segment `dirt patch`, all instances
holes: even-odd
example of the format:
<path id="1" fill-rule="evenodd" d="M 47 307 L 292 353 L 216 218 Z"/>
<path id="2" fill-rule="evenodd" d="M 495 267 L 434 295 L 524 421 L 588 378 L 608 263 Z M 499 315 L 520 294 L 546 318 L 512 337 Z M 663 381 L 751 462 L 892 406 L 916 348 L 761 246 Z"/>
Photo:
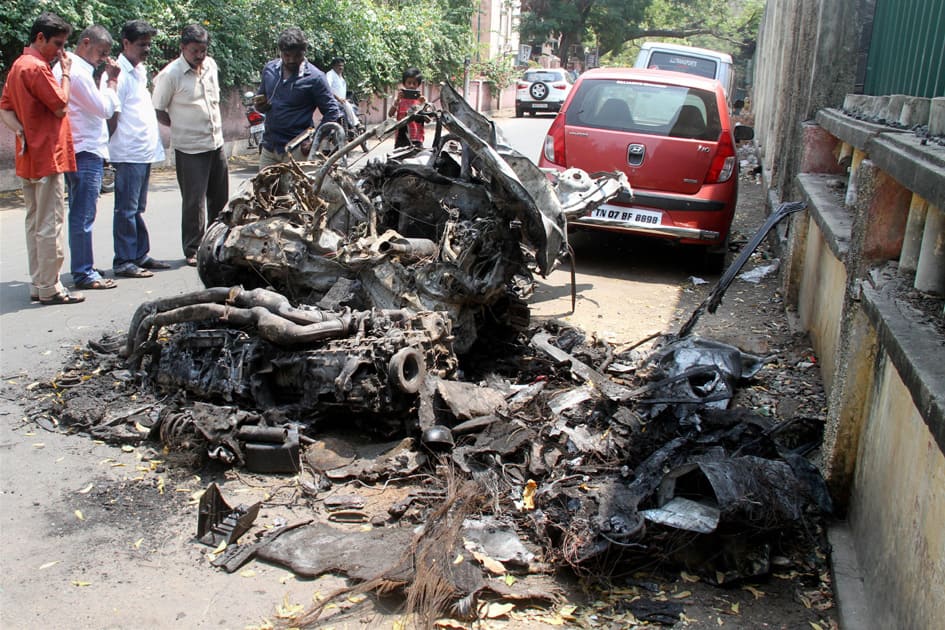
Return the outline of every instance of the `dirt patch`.
<path id="1" fill-rule="evenodd" d="M 77 492 L 70 502 L 71 514 L 61 511 L 66 506 L 59 506 L 49 512 L 50 522 L 59 524 L 50 533 L 58 536 L 74 534 L 78 529 L 86 527 L 84 520 L 94 527 L 117 531 L 122 534 L 131 533 L 152 532 L 166 524 L 168 520 L 177 521 L 184 503 L 175 494 L 162 492 L 163 482 L 155 477 L 150 479 L 119 481 L 101 478 L 90 481 L 85 492 Z"/>

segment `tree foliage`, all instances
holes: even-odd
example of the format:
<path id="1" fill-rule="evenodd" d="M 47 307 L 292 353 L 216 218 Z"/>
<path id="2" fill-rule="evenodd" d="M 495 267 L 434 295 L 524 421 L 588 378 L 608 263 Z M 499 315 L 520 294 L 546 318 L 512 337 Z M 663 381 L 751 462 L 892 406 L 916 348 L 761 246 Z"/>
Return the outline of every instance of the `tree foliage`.
<path id="1" fill-rule="evenodd" d="M 751 56 L 754 52 L 760 22 L 764 9 L 764 0 L 653 0 L 647 10 L 644 18 L 639 27 L 639 33 L 627 41 L 644 37 L 681 39 L 688 44 L 727 52 L 737 59 L 745 59 Z M 623 44 L 609 48 L 614 53 L 618 53 L 626 46 L 626 40 Z"/>
<path id="2" fill-rule="evenodd" d="M 507 55 L 501 55 L 491 59 L 474 63 L 471 69 L 473 74 L 483 78 L 492 86 L 497 105 L 501 100 L 501 92 L 512 83 L 522 73 L 516 65 L 514 57 Z"/>
<path id="3" fill-rule="evenodd" d="M 184 0 L 171 3 L 160 0 L 63 0 L 54 3 L 47 0 L 8 0 L 0 17 L 0 47 L 2 75 L 27 44 L 31 23 L 43 11 L 54 11 L 76 27 L 71 42 L 86 25 L 103 24 L 117 38 L 122 24 L 129 19 L 145 19 L 158 29 L 148 66 L 154 72 L 179 54 L 178 35 L 184 24 L 201 22 L 211 33 L 210 53 L 219 65 L 222 86 L 254 86 L 266 61 L 277 56 L 276 35 L 288 26 L 298 26 L 309 36 L 309 60 L 325 70 L 333 56 L 346 57 L 346 77 L 351 88 L 360 93 L 385 91 L 398 82 L 402 71 L 409 66 L 418 66 L 429 79 L 436 80 L 457 74 L 472 46 L 470 21 L 475 5 L 473 0 Z M 113 54 L 120 52 L 117 42 Z"/>
<path id="4" fill-rule="evenodd" d="M 523 42 L 539 45 L 549 40 L 558 40 L 562 62 L 574 46 L 581 57 L 585 46 L 592 45 L 598 47 L 600 55 L 618 59 L 637 39 L 648 38 L 674 39 L 731 53 L 735 56 L 751 56 L 764 4 L 764 0 L 524 0 L 520 29 Z"/>

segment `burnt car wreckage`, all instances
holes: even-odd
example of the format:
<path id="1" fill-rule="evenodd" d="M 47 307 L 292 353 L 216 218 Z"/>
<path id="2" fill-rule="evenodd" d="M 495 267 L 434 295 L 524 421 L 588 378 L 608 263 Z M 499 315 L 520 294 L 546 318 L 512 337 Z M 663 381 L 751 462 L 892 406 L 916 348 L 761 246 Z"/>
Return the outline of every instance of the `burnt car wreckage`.
<path id="1" fill-rule="evenodd" d="M 79 379 L 35 413 L 113 443 L 156 441 L 200 465 L 212 459 L 258 472 L 297 473 L 310 497 L 349 479 L 409 485 L 409 475 L 423 469 L 436 481 L 410 491 L 370 532 L 345 530 L 326 523 L 285 524 L 238 545 L 260 506 L 230 508 L 214 484 L 201 499 L 198 539 L 230 547 L 213 563 L 231 572 L 255 557 L 289 567 L 303 576 L 341 571 L 356 582 L 347 592 L 403 588 L 408 607 L 425 626 L 442 613 L 475 618 L 480 597 L 556 601 L 561 593 L 547 574 L 562 566 L 607 572 L 645 557 L 675 562 L 719 584 L 768 573 L 773 544 L 784 531 L 804 531 L 832 508 L 824 482 L 804 455 L 821 441 L 817 421 L 783 423 L 727 406 L 737 386 L 761 369 L 766 360 L 720 343 L 691 336 L 696 318 L 717 308 L 725 289 L 773 223 L 803 205 L 783 203 L 679 333 L 662 337 L 646 355 L 632 349 L 616 355 L 610 346 L 554 321 L 529 328 L 527 301 L 533 271 L 546 275 L 567 253 L 567 219 L 628 187 L 622 176 L 569 171 L 552 183 L 531 161 L 502 145 L 493 127 L 446 85 L 441 109 L 417 112 L 437 122 L 433 150 L 407 150 L 353 172 L 345 166 L 345 155 L 370 136 L 359 137 L 330 156 L 265 169 L 255 176 L 207 231 L 197 257 L 205 290 L 142 304 L 132 319 L 126 339 L 103 338 L 75 358 L 74 374 L 97 362 L 96 374 L 123 384 L 105 400 L 90 400 L 96 379 Z M 330 496 L 323 502 L 333 521 L 360 520 L 359 498 Z M 337 419 L 388 442 L 361 450 L 337 435 Z M 325 602 L 292 623 L 314 624 Z M 397 130 L 391 122 L 372 132 L 378 137 Z M 517 574 L 515 582 L 491 576 Z"/>

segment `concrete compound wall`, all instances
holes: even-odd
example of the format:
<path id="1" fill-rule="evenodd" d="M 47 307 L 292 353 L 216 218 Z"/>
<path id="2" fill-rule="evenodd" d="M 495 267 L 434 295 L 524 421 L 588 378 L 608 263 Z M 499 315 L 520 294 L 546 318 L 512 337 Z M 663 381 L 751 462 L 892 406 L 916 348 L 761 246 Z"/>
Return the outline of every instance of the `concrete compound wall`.
<path id="1" fill-rule="evenodd" d="M 855 479 L 856 499 L 851 506 L 850 521 L 873 604 L 871 608 L 876 628 L 925 629 L 940 627 L 945 619 L 942 586 L 945 582 L 945 504 L 941 495 L 945 482 L 945 458 L 913 402 L 911 392 L 902 380 L 894 362 L 883 352 L 875 366 L 874 383 L 868 403 Z"/>
<path id="2" fill-rule="evenodd" d="M 928 313 L 914 311 L 915 305 L 899 297 L 904 292 L 923 299 L 913 288 L 915 273 L 901 266 L 908 217 L 916 206 L 937 213 L 945 200 L 945 147 L 931 148 L 928 161 L 906 153 L 888 155 L 872 150 L 880 137 L 885 144 L 909 141 L 908 137 L 892 139 L 879 132 L 852 151 L 861 153 L 856 169 L 849 175 L 799 173 L 796 182 L 799 194 L 808 202 L 808 212 L 794 217 L 786 237 L 786 292 L 817 353 L 828 395 L 827 423 L 821 465 L 839 505 L 846 508 L 876 628 L 922 629 L 936 627 L 945 616 L 945 446 L 945 328 L 933 326 Z M 806 145 L 807 151 L 841 155 L 846 142 L 862 135 L 864 123 L 827 109 L 818 114 L 818 122 L 840 136 L 835 142 Z M 912 183 L 931 199 L 925 199 L 888 173 L 898 169 L 913 174 L 927 169 L 930 178 Z M 930 315 L 945 323 L 939 300 L 935 300 L 938 310 Z M 889 165 L 888 160 L 911 162 L 909 168 Z M 945 237 L 939 227 L 940 251 Z"/>
<path id="3" fill-rule="evenodd" d="M 829 391 L 837 365 L 836 351 L 839 345 L 841 301 L 836 300 L 835 296 L 843 294 L 846 284 L 846 273 L 843 264 L 832 254 L 816 222 L 808 219 L 807 233 L 802 270 L 803 276 L 798 284 L 799 293 L 796 304 L 801 325 L 809 332 L 815 347 L 819 349 L 818 357 L 825 387 Z M 803 230 L 803 225 L 799 223 L 798 228 Z"/>
<path id="4" fill-rule="evenodd" d="M 755 62 L 754 91 L 751 97 L 759 148 L 762 156 L 766 179 L 775 190 L 783 192 L 785 198 L 791 195 L 799 154 L 798 125 L 812 118 L 818 109 L 837 105 L 853 87 L 857 61 L 856 51 L 865 16 L 871 15 L 873 0 L 768 0 L 761 26 Z"/>
<path id="5" fill-rule="evenodd" d="M 821 466 L 853 537 L 873 628 L 922 629 L 942 627 L 945 611 L 945 331 L 942 295 L 945 289 L 945 146 L 910 131 L 914 126 L 945 137 L 945 99 L 916 99 L 901 95 L 882 97 L 854 96 L 858 55 L 869 32 L 873 0 L 768 1 L 757 53 L 753 105 L 769 203 L 805 199 L 809 210 L 794 216 L 777 236 L 782 255 L 782 284 L 787 303 L 812 338 L 829 398 Z"/>

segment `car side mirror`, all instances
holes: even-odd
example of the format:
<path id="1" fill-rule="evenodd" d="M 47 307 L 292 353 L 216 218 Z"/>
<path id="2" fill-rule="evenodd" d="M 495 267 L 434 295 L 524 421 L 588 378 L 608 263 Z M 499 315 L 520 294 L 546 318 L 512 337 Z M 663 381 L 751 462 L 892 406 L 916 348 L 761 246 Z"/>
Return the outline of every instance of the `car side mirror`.
<path id="1" fill-rule="evenodd" d="M 754 132 L 753 127 L 736 123 L 734 127 L 734 138 L 736 142 L 739 142 L 747 140 L 752 140 L 754 137 Z"/>

